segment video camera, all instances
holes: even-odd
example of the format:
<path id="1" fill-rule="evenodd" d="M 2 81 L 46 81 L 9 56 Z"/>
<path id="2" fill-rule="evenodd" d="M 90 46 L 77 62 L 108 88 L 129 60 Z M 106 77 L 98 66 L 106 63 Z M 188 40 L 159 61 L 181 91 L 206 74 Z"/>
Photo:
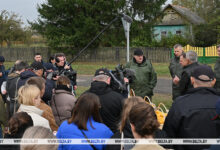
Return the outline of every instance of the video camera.
<path id="1" fill-rule="evenodd" d="M 124 78 L 127 78 L 129 81 L 129 83 L 132 83 L 135 77 L 135 73 L 134 70 L 126 68 L 125 69 L 122 65 L 118 65 L 115 69 L 116 70 L 112 71 L 109 72 L 111 76 L 111 81 L 110 86 L 113 90 L 122 94 L 126 93 L 128 92 L 127 87 L 128 83 L 125 83 Z"/>
<path id="2" fill-rule="evenodd" d="M 77 73 L 75 70 L 64 70 L 61 75 L 59 72 L 60 71 L 54 71 L 52 74 L 52 78 L 56 78 L 56 76 L 65 76 L 69 78 L 71 82 L 71 83 L 73 86 L 76 85 Z"/>

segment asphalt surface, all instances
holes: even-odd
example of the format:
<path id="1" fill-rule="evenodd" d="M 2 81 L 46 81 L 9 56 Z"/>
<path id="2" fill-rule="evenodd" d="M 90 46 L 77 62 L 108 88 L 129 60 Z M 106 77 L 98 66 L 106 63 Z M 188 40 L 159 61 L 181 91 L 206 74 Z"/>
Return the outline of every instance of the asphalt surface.
<path id="1" fill-rule="evenodd" d="M 156 88 L 155 86 L 154 93 L 167 94 L 171 94 L 172 90 L 171 84 L 172 82 L 170 78 L 158 78 Z M 82 86 L 89 87 L 92 81 L 93 76 L 89 75 L 79 75 L 77 78 L 77 84 L 78 86 Z"/>

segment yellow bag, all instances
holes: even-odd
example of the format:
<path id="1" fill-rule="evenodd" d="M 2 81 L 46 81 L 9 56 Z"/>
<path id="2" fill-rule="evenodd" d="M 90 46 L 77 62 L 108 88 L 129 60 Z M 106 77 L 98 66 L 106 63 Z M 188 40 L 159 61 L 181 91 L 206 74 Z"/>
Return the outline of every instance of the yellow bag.
<path id="1" fill-rule="evenodd" d="M 159 123 L 161 128 L 162 128 L 163 125 L 165 121 L 165 119 L 169 111 L 163 103 L 159 103 L 159 105 L 157 106 L 153 103 L 152 102 L 147 95 L 146 97 L 145 95 L 144 100 L 154 108 L 155 112 L 156 116 L 157 114 L 157 119 Z M 161 107 L 162 105 L 163 107 L 163 108 Z"/>

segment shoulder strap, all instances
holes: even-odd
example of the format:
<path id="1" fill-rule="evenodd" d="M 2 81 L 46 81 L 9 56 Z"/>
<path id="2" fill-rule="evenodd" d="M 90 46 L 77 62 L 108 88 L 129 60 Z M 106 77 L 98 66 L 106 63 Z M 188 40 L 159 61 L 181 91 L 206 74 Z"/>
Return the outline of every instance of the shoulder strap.
<path id="1" fill-rule="evenodd" d="M 87 141 L 93 149 L 93 150 L 97 150 L 97 149 L 89 140 L 85 133 L 81 130 L 80 130 L 86 139 Z"/>
<path id="2" fill-rule="evenodd" d="M 18 82 L 20 79 L 20 78 L 19 76 L 16 82 L 16 86 L 15 89 L 16 87 L 15 91 L 14 100 L 15 100 L 14 105 L 13 109 L 14 107 L 13 114 L 15 114 L 17 109 L 17 105 L 18 101 L 17 102 L 18 90 Z"/>
<path id="3" fill-rule="evenodd" d="M 121 136 L 121 140 L 125 139 L 124 138 L 124 134 L 122 130 Z M 120 150 L 124 150 L 124 144 L 121 144 Z"/>

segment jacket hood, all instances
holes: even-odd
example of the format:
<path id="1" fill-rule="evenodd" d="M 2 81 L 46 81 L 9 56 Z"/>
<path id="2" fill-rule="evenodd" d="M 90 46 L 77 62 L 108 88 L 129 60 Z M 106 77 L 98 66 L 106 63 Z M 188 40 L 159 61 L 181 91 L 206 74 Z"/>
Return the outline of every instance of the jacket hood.
<path id="1" fill-rule="evenodd" d="M 12 73 L 8 75 L 8 80 L 11 80 L 19 76 L 21 76 L 17 73 Z"/>
<path id="2" fill-rule="evenodd" d="M 93 81 L 91 84 L 91 89 L 90 87 L 89 91 L 98 95 L 104 95 L 106 93 L 110 92 L 111 90 L 110 86 L 106 83 L 101 81 Z"/>
<path id="3" fill-rule="evenodd" d="M 29 71 L 25 71 L 20 74 L 20 78 L 22 79 L 26 79 L 34 76 L 38 76 L 33 72 L 28 70 Z"/>

